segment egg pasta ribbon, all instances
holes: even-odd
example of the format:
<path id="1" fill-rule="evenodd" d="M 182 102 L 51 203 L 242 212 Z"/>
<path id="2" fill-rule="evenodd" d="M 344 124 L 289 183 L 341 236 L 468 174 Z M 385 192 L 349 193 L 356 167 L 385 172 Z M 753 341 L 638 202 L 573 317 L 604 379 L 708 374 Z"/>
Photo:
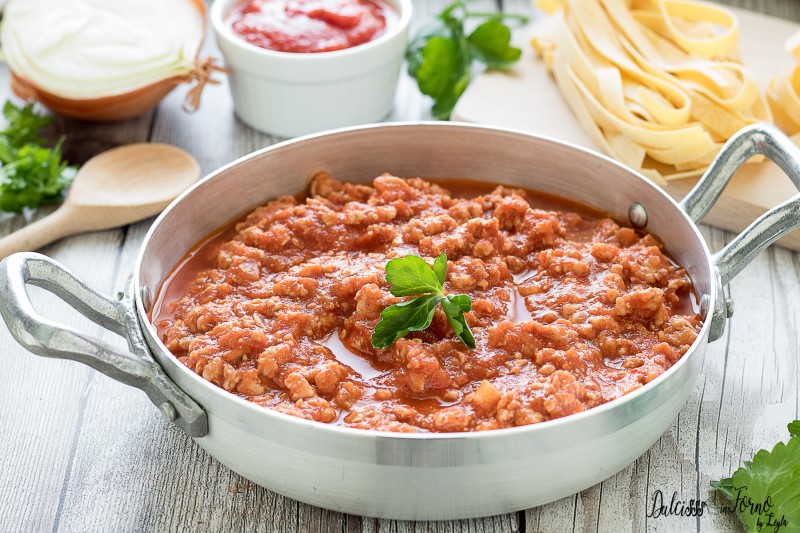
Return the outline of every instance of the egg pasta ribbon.
<path id="1" fill-rule="evenodd" d="M 767 91 L 768 100 L 774 116 L 775 122 L 783 131 L 792 136 L 795 141 L 800 141 L 800 30 L 787 39 L 786 46 L 787 51 L 794 57 L 797 62 L 794 66 L 789 68 L 783 73 L 770 80 Z"/>
<path id="2" fill-rule="evenodd" d="M 544 59 L 564 97 L 584 130 L 600 149 L 662 185 L 667 180 L 698 175 L 709 165 L 727 139 L 745 125 L 772 119 L 770 109 L 753 73 L 738 61 L 738 23 L 734 14 L 725 8 L 690 0 L 537 0 L 537 5 L 551 15 L 534 36 L 531 44 Z"/>

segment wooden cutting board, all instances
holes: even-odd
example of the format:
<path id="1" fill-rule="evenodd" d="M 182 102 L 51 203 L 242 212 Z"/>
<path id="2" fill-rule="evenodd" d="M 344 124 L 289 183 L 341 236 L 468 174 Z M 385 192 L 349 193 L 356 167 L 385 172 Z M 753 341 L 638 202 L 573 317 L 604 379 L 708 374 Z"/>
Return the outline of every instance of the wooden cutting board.
<path id="1" fill-rule="evenodd" d="M 512 70 L 486 72 L 474 80 L 460 100 L 453 114 L 453 120 L 495 125 L 519 129 L 550 136 L 590 148 L 597 149 L 582 130 L 541 60 L 536 55 L 529 44 L 533 26 L 519 30 L 515 36 L 516 43 L 525 51 L 522 58 Z M 797 193 L 793 183 L 771 162 L 747 165 L 739 171 L 704 222 L 724 229 L 738 232 L 767 210 Z M 740 47 L 744 64 L 754 71 L 764 88 L 769 79 L 792 65 L 793 60 L 784 48 L 785 40 L 800 27 L 795 23 L 739 9 L 734 9 L 740 20 Z M 697 178 L 670 181 L 666 189 L 674 198 L 680 199 L 694 186 Z M 800 231 L 796 231 L 777 242 L 784 246 L 800 252 Z"/>

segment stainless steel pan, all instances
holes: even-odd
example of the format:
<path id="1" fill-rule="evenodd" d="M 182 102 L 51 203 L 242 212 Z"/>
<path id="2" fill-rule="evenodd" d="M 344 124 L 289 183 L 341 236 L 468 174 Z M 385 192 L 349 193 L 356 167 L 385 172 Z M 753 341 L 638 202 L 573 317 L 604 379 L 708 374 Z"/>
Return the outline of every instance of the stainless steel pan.
<path id="1" fill-rule="evenodd" d="M 696 188 L 679 205 L 641 176 L 610 159 L 567 143 L 514 131 L 462 124 L 425 123 L 366 126 L 301 138 L 253 153 L 211 174 L 177 200 L 155 222 L 145 239 L 122 302 L 104 297 L 47 257 L 31 253 L 17 254 L 0 262 L 0 311 L 14 337 L 29 350 L 43 356 L 74 359 L 145 392 L 162 413 L 214 457 L 248 479 L 284 495 L 337 511 L 396 519 L 453 519 L 504 513 L 547 503 L 598 483 L 633 462 L 659 438 L 683 407 L 700 371 L 707 342 L 719 339 L 733 308 L 721 289 L 768 244 L 800 225 L 800 194 L 764 215 L 717 254 L 711 254 L 696 227 L 737 169 L 751 156 L 762 153 L 777 163 L 800 188 L 800 150 L 777 130 L 767 126 L 750 126 L 731 139 Z M 235 215 L 244 213 L 278 195 L 298 193 L 312 174 L 325 169 L 344 181 L 367 181 L 387 170 L 395 175 L 446 178 L 462 177 L 524 186 L 593 205 L 660 236 L 676 260 L 687 269 L 701 299 L 705 323 L 695 343 L 679 362 L 650 384 L 620 399 L 579 414 L 530 426 L 469 434 L 395 434 L 335 427 L 296 418 L 254 405 L 207 382 L 177 361 L 163 346 L 146 316 L 155 294 L 171 270 L 190 247 Z M 53 292 L 96 323 L 127 338 L 130 352 L 121 352 L 92 337 L 39 317 L 28 299 L 25 284 L 35 284 Z"/>

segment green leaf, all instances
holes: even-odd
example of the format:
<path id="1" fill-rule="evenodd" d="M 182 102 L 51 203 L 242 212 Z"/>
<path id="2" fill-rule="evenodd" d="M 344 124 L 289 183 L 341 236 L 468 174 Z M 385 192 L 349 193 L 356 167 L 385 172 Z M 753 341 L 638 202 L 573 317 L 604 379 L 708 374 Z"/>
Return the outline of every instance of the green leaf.
<path id="1" fill-rule="evenodd" d="M 426 25 L 423 28 L 410 42 L 406 51 L 406 58 L 408 65 L 408 74 L 416 79 L 417 73 L 422 62 L 422 50 L 427 42 L 434 37 L 439 37 L 450 38 L 451 33 L 448 27 L 439 18 Z"/>
<path id="2" fill-rule="evenodd" d="M 442 120 L 449 120 L 458 101 L 468 85 L 470 81 L 470 72 L 466 70 L 462 78 L 457 81 L 451 92 L 436 101 L 431 111 L 435 118 Z"/>
<path id="3" fill-rule="evenodd" d="M 796 438 L 797 433 L 793 433 L 787 444 L 780 442 L 771 451 L 763 450 L 758 451 L 751 462 L 738 469 L 732 476 L 712 483 L 712 486 L 719 490 L 732 501 L 737 513 L 744 523 L 748 531 L 752 532 L 775 529 L 766 524 L 785 524 L 778 530 L 787 533 L 800 531 L 800 438 Z M 790 424 L 790 432 L 797 430 L 798 426 Z"/>
<path id="4" fill-rule="evenodd" d="M 447 256 L 444 252 L 435 259 L 433 268 L 421 258 L 413 255 L 393 259 L 386 264 L 386 279 L 389 284 L 391 293 L 396 296 L 411 296 L 430 293 L 405 302 L 387 307 L 381 314 L 382 319 L 376 326 L 372 336 L 372 345 L 376 348 L 386 348 L 411 331 L 418 331 L 426 329 L 430 326 L 437 306 L 440 302 L 454 333 L 471 349 L 475 349 L 475 341 L 463 314 L 471 310 L 471 301 L 467 295 L 444 296 L 443 287 L 447 272 Z"/>
<path id="5" fill-rule="evenodd" d="M 467 323 L 464 313 L 469 312 L 471 308 L 471 302 L 468 296 L 463 295 L 443 297 L 441 302 L 443 309 L 452 328 L 457 337 L 470 349 L 475 349 L 476 345 L 475 340 Z"/>
<path id="6" fill-rule="evenodd" d="M 419 88 L 422 93 L 432 97 L 437 103 L 453 101 L 454 103 L 463 91 L 464 77 L 468 78 L 468 63 L 465 59 L 463 51 L 458 41 L 448 38 L 439 36 L 429 39 L 421 51 L 421 62 L 416 74 Z"/>
<path id="7" fill-rule="evenodd" d="M 440 14 L 436 17 L 446 22 L 453 21 L 458 21 L 459 23 L 463 23 L 465 5 L 463 1 L 458 0 L 447 6 Z M 461 15 L 459 17 L 455 17 L 453 13 L 460 8 L 462 11 Z"/>
<path id="8" fill-rule="evenodd" d="M 788 429 L 791 437 L 795 437 L 800 438 L 800 420 L 795 420 L 788 425 Z"/>
<path id="9" fill-rule="evenodd" d="M 520 58 L 522 53 L 521 49 L 511 46 L 511 30 L 498 19 L 492 19 L 483 23 L 472 32 L 467 39 L 476 57 L 490 67 L 501 68 L 507 67 L 515 62 Z"/>
<path id="10" fill-rule="evenodd" d="M 409 255 L 402 258 L 394 258 L 386 264 L 386 280 L 391 286 L 390 292 L 395 296 L 410 296 L 433 292 L 442 295 L 442 285 L 433 269 L 419 256 Z"/>
<path id="11" fill-rule="evenodd" d="M 521 50 L 510 45 L 510 31 L 501 20 L 508 19 L 527 21 L 526 17 L 499 13 L 472 13 L 467 11 L 467 2 L 457 1 L 449 5 L 437 16 L 435 24 L 427 26 L 411 40 L 406 52 L 409 74 L 416 79 L 421 92 L 433 98 L 432 114 L 443 121 L 449 119 L 454 107 L 470 82 L 473 62 L 476 58 L 491 67 L 505 67 L 520 58 Z M 486 19 L 468 38 L 465 34 L 464 23 L 466 18 Z"/>
<path id="12" fill-rule="evenodd" d="M 431 324 L 435 310 L 441 297 L 437 295 L 426 295 L 398 304 L 390 306 L 383 310 L 381 314 L 382 319 L 376 326 L 372 336 L 372 346 L 379 349 L 390 347 L 400 338 L 405 337 L 410 331 L 421 331 L 427 329 Z"/>
<path id="13" fill-rule="evenodd" d="M 52 118 L 36 115 L 32 104 L 19 108 L 9 101 L 3 106 L 3 115 L 10 123 L 0 134 L 0 210 L 19 213 L 25 208 L 35 208 L 45 204 L 62 201 L 62 192 L 71 182 L 75 174 L 75 169 L 62 160 L 61 151 L 63 139 L 58 142 L 54 148 L 49 149 L 41 145 L 40 131 Z"/>
<path id="14" fill-rule="evenodd" d="M 409 55 L 409 72 L 416 77 L 420 91 L 434 99 L 432 111 L 435 117 L 444 120 L 448 119 L 456 103 L 470 81 L 470 70 L 471 60 L 463 31 L 463 18 L 455 18 L 452 14 L 456 7 L 463 7 L 457 2 L 444 11 L 438 18 L 443 22 L 438 34 L 427 38 L 418 53 Z"/>
<path id="15" fill-rule="evenodd" d="M 434 262 L 433 270 L 438 280 L 440 286 L 444 285 L 446 279 L 447 269 L 447 260 L 446 251 L 439 255 Z"/>
<path id="16" fill-rule="evenodd" d="M 460 312 L 465 313 L 471 311 L 471 302 L 470 298 L 466 295 L 462 294 L 463 295 L 448 296 L 448 300 L 458 308 Z"/>
<path id="17" fill-rule="evenodd" d="M 733 482 L 731 478 L 724 478 L 718 481 L 712 481 L 711 484 L 712 487 L 722 492 L 731 499 L 734 499 Z"/>
<path id="18" fill-rule="evenodd" d="M 0 131 L 0 136 L 7 138 L 11 145 L 19 146 L 30 143 L 40 144 L 42 142 L 39 135 L 41 129 L 52 121 L 52 117 L 41 116 L 35 113 L 33 104 L 32 103 L 20 108 L 14 105 L 12 101 L 7 101 L 3 108 L 3 114 L 8 123 L 7 129 Z"/>

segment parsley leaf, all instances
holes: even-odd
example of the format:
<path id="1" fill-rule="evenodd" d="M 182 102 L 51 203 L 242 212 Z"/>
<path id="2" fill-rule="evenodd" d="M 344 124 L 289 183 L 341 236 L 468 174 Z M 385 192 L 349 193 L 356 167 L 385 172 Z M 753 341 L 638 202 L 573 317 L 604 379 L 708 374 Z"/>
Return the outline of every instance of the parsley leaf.
<path id="1" fill-rule="evenodd" d="M 386 279 L 390 286 L 390 292 L 396 296 L 417 296 L 413 298 L 386 308 L 381 312 L 381 318 L 372 334 L 372 346 L 379 349 L 387 348 L 412 331 L 422 331 L 430 326 L 437 306 L 441 303 L 444 312 L 456 336 L 470 349 L 475 349 L 475 340 L 463 315 L 471 310 L 471 301 L 467 295 L 445 296 L 443 288 L 447 271 L 447 260 L 446 253 L 442 253 L 434 262 L 434 267 L 429 266 L 422 258 L 412 255 L 390 260 L 386 266 Z"/>
<path id="2" fill-rule="evenodd" d="M 475 349 L 475 340 L 466 322 L 464 313 L 471 311 L 471 300 L 465 295 L 457 295 L 459 296 L 444 297 L 441 302 L 443 309 L 452 328 L 457 337 L 470 349 Z"/>
<path id="3" fill-rule="evenodd" d="M 468 75 L 464 68 L 465 57 L 456 41 L 442 37 L 432 37 L 421 50 L 422 58 L 417 75 L 419 88 L 421 92 L 434 98 L 434 113 L 437 117 L 447 115 L 448 117 L 466 86 L 463 76 Z"/>
<path id="4" fill-rule="evenodd" d="M 468 42 L 477 58 L 488 66 L 496 68 L 505 68 L 517 61 L 521 56 L 522 50 L 510 45 L 511 35 L 510 29 L 498 19 L 491 19 L 479 26 L 468 38 Z"/>
<path id="5" fill-rule="evenodd" d="M 490 68 L 507 68 L 521 57 L 522 50 L 510 45 L 511 31 L 501 20 L 514 19 L 527 23 L 527 16 L 499 13 L 477 13 L 468 11 L 464 0 L 458 0 L 447 7 L 438 15 L 435 24 L 428 26 L 412 40 L 406 51 L 409 75 L 416 78 L 420 91 L 434 99 L 432 113 L 437 119 L 447 120 L 471 79 L 473 61 L 478 61 Z M 479 18 L 486 19 L 468 36 L 464 27 L 467 18 Z"/>
<path id="6" fill-rule="evenodd" d="M 19 146 L 30 143 L 39 144 L 43 142 L 40 136 L 40 130 L 46 126 L 52 121 L 51 117 L 37 115 L 33 110 L 33 104 L 28 104 L 21 108 L 17 107 L 10 101 L 6 101 L 3 108 L 3 115 L 8 123 L 7 128 L 0 133 L 11 146 Z"/>
<path id="7" fill-rule="evenodd" d="M 41 116 L 34 112 L 32 103 L 22 107 L 18 107 L 8 100 L 3 107 L 3 114 L 9 124 L 0 134 L 0 210 L 19 213 L 25 208 L 37 208 L 44 204 L 60 202 L 62 198 L 62 191 L 71 183 L 76 171 L 62 160 L 61 149 L 63 138 L 51 149 L 43 147 L 40 130 L 51 121 L 50 117 Z"/>
<path id="8" fill-rule="evenodd" d="M 408 296 L 441 291 L 442 283 L 428 264 L 419 256 L 409 255 L 402 258 L 396 258 L 389 261 L 386 266 L 386 280 L 391 286 L 390 292 L 395 296 Z"/>
<path id="9" fill-rule="evenodd" d="M 765 523 L 782 524 L 781 531 L 800 531 L 800 421 L 795 421 L 788 425 L 791 436 L 787 444 L 780 442 L 770 451 L 762 449 L 757 452 L 752 461 L 746 461 L 731 477 L 712 482 L 711 485 L 731 500 L 735 509 L 749 532 L 759 531 Z"/>
<path id="10" fill-rule="evenodd" d="M 447 258 L 446 253 L 442 253 L 434 262 L 433 271 L 437 278 L 439 285 L 442 286 L 444 285 L 446 279 L 447 267 Z"/>
<path id="11" fill-rule="evenodd" d="M 376 348 L 386 348 L 412 331 L 420 331 L 428 328 L 432 321 L 435 310 L 441 298 L 437 295 L 426 295 L 384 308 L 381 314 L 382 319 L 376 326 L 372 336 L 372 345 Z"/>

